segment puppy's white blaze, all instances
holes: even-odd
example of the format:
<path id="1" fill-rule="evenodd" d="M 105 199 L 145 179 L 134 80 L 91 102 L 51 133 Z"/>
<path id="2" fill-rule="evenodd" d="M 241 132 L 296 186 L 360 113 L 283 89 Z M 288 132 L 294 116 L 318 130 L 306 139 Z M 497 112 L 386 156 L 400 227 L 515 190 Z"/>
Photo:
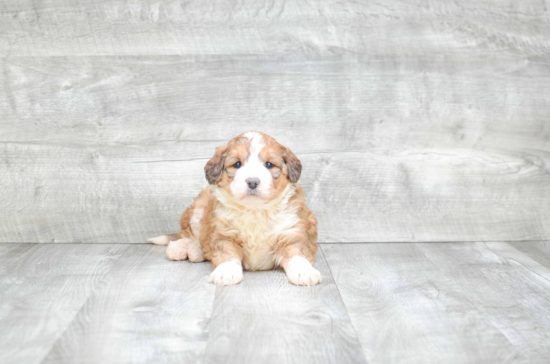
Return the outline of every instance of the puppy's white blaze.
<path id="1" fill-rule="evenodd" d="M 307 286 L 312 285 L 316 285 L 322 282 L 322 278 L 320 272 L 313 267 L 308 260 L 302 257 L 298 256 L 294 256 L 289 260 L 284 268 L 288 279 L 292 283 L 296 285 L 303 285 Z"/>
<path id="2" fill-rule="evenodd" d="M 210 278 L 210 282 L 219 285 L 232 285 L 237 284 L 241 282 L 243 278 L 243 269 L 240 261 L 236 259 L 232 259 L 217 266 L 215 270 L 211 273 Z"/>
<path id="3" fill-rule="evenodd" d="M 262 203 L 270 197 L 271 190 L 273 186 L 273 179 L 271 174 L 259 157 L 259 154 L 265 145 L 263 138 L 258 132 L 249 132 L 244 134 L 250 141 L 250 155 L 247 161 L 244 162 L 242 167 L 238 169 L 233 180 L 230 185 L 230 189 L 236 199 L 241 200 L 243 205 L 256 205 Z M 246 180 L 249 178 L 257 178 L 260 182 L 255 191 L 258 196 L 249 196 L 248 191 L 248 186 Z"/>
<path id="4" fill-rule="evenodd" d="M 170 243 L 170 239 L 168 235 L 162 235 L 164 236 L 160 236 L 153 238 L 151 238 L 147 239 L 147 242 L 152 243 L 158 245 L 167 245 Z"/>
<path id="5" fill-rule="evenodd" d="M 259 155 L 259 154 L 261 150 L 265 145 L 263 138 L 259 133 L 251 131 L 252 132 L 249 132 L 245 133 L 245 137 L 247 137 L 250 141 L 250 151 L 251 155 Z"/>
<path id="6" fill-rule="evenodd" d="M 198 240 L 200 238 L 200 234 L 201 226 L 200 222 L 202 218 L 204 213 L 204 209 L 200 208 L 198 209 L 194 209 L 192 215 L 190 219 L 190 225 L 194 235 L 195 235 Z"/>

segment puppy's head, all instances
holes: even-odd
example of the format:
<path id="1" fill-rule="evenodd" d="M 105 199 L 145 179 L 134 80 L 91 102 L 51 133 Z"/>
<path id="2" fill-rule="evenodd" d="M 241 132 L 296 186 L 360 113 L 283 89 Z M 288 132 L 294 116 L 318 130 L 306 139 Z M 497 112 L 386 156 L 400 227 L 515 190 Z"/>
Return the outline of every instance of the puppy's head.
<path id="1" fill-rule="evenodd" d="M 289 183 L 296 183 L 300 176 L 302 166 L 298 158 L 286 147 L 280 144 L 273 138 L 263 133 L 251 131 L 240 135 L 231 140 L 226 146 L 218 147 L 215 154 L 205 166 L 205 173 L 207 181 L 231 193 L 236 200 L 245 205 L 266 203 L 280 195 Z"/>

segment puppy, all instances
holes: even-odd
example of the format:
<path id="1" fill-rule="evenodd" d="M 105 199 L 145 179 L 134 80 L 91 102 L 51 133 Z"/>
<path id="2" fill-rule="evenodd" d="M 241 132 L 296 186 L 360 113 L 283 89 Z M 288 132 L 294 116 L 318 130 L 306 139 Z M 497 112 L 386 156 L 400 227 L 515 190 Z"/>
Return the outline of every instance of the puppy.
<path id="1" fill-rule="evenodd" d="M 301 162 L 288 148 L 280 144 L 273 138 L 263 133 L 251 131 L 235 137 L 225 146 L 217 148 L 215 154 L 206 164 L 205 173 L 209 186 L 201 192 L 190 207 L 186 209 L 181 218 L 181 231 L 171 236 L 161 236 L 147 241 L 159 245 L 168 245 L 166 253 L 170 260 L 186 260 L 193 262 L 212 261 L 214 268 L 209 281 L 218 285 L 232 285 L 240 283 L 243 278 L 243 270 L 269 270 L 282 266 L 289 281 L 296 285 L 316 285 L 321 283 L 321 273 L 313 267 L 317 246 L 317 219 L 306 205 L 304 189 L 298 184 L 302 167 Z"/>

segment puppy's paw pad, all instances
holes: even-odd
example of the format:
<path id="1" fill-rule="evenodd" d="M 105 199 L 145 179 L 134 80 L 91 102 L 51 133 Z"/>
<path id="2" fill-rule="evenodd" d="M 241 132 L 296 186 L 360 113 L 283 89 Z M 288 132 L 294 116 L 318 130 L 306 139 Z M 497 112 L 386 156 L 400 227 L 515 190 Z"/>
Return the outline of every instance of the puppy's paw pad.
<path id="1" fill-rule="evenodd" d="M 213 283 L 217 285 L 233 285 L 237 284 L 241 282 L 243 278 L 243 272 L 242 267 L 240 263 L 232 262 L 226 262 L 221 264 L 211 273 L 210 278 L 210 283 Z"/>
<path id="2" fill-rule="evenodd" d="M 166 251 L 167 256 L 170 260 L 177 261 L 186 260 L 188 256 L 187 253 L 187 249 L 183 247 L 168 247 Z"/>

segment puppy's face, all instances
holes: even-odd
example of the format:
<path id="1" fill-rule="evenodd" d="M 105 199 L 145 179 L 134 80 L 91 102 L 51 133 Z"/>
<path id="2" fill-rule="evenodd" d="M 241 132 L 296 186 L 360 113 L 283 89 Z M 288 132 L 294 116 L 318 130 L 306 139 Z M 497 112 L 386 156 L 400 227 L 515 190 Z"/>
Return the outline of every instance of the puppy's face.
<path id="1" fill-rule="evenodd" d="M 263 204 L 277 197 L 289 183 L 297 182 L 300 176 L 302 166 L 297 157 L 287 148 L 279 143 L 274 139 L 262 133 L 256 132 L 247 132 L 232 139 L 226 146 L 217 148 L 215 155 L 205 166 L 206 178 L 210 184 L 215 184 L 229 192 L 240 203 L 244 205 Z"/>

